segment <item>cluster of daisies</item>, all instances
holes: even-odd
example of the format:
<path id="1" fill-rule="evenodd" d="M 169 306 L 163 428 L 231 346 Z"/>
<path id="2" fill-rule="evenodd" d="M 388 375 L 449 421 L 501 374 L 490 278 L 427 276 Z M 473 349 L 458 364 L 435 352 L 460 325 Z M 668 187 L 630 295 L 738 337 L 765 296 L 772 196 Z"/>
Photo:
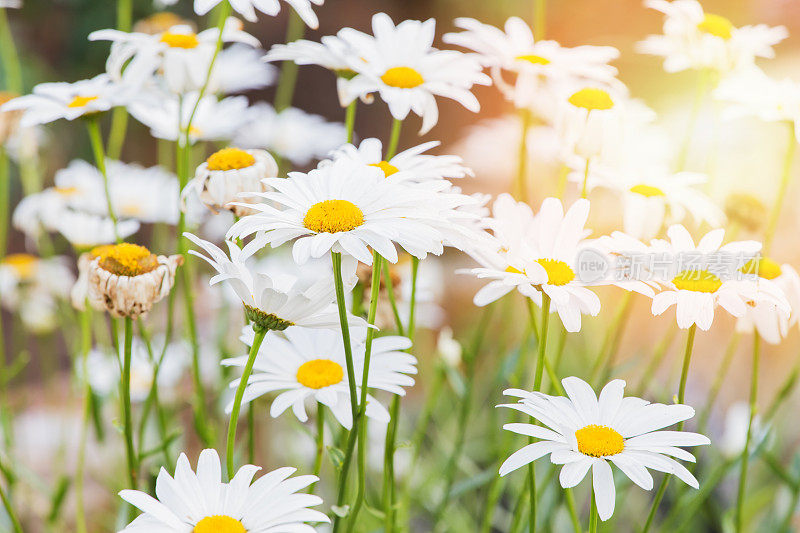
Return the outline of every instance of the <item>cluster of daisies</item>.
<path id="1" fill-rule="evenodd" d="M 574 488 L 592 471 L 591 531 L 614 514 L 616 491 L 612 465 L 645 491 L 655 486 L 650 470 L 665 473 L 647 528 L 672 475 L 696 489 L 700 482 L 680 461 L 696 461 L 684 448 L 710 444 L 709 437 L 682 429 L 696 411 L 683 402 L 695 332 L 710 330 L 721 311 L 737 318 L 737 331 L 778 345 L 798 322 L 800 278 L 793 267 L 768 256 L 790 175 L 787 168 L 777 200 L 769 211 L 752 198 L 733 195 L 722 209 L 709 193 L 709 175 L 687 170 L 693 124 L 683 146 L 673 143 L 653 110 L 630 93 L 611 64 L 620 54 L 610 46 L 565 46 L 536 38 L 528 23 L 514 16 L 500 28 L 462 17 L 441 40 L 456 49 L 435 49 L 436 21 L 405 20 L 397 24 L 384 12 L 372 16 L 370 33 L 346 28 L 315 41 L 296 38 L 265 51 L 234 13 L 251 22 L 280 13 L 279 0 L 194 0 L 195 14 L 217 13 L 218 26 L 198 32 L 194 22 L 163 12 L 127 28 L 94 31 L 88 39 L 111 44 L 105 72 L 85 81 L 38 84 L 29 95 L 0 95 L 0 142 L 23 171 L 35 169 L 45 125 L 61 119 L 83 123 L 93 150 L 94 163 L 78 160 L 55 172 L 51 188 L 25 181 L 25 198 L 14 208 L 12 224 L 41 255 L 10 254 L 0 261 L 1 302 L 35 332 L 52 331 L 60 321 L 59 303 L 69 301 L 82 334 L 74 369 L 86 386 L 87 415 L 118 386 L 127 480 L 121 498 L 142 512 L 120 531 L 219 533 L 302 532 L 332 521 L 333 531 L 358 530 L 365 502 L 369 420 L 385 426 L 383 509 L 376 511 L 387 532 L 401 526 L 403 498 L 395 489 L 394 467 L 401 402 L 419 372 L 415 326 L 439 329 L 443 321 L 436 293 L 447 281 L 429 270 L 448 249 L 463 253 L 470 266 L 459 275 L 482 281 L 472 301 L 480 309 L 518 296 L 526 302 L 539 347 L 532 390 L 507 389 L 515 403 L 500 405 L 524 413 L 526 422 L 507 422 L 502 428 L 530 439 L 520 450 L 500 449 L 499 477 L 529 465 L 530 530 L 537 528 L 534 460 L 549 456 L 564 490 Z M 666 72 L 693 69 L 708 74 L 714 85 L 705 88 L 731 119 L 746 115 L 790 124 L 794 148 L 800 84 L 772 79 L 757 66 L 787 34 L 785 27 L 735 26 L 723 16 L 705 13 L 695 0 L 649 0 L 644 4 L 665 14 L 664 32 L 641 41 L 638 51 L 663 57 Z M 558 378 L 558 362 L 548 359 L 547 342 L 551 314 L 567 334 L 581 333 L 584 315 L 598 316 L 603 308 L 596 287 L 622 288 L 626 307 L 635 293 L 647 299 L 655 316 L 674 308 L 677 327 L 689 331 L 676 403 L 662 404 L 624 395 L 625 381 L 612 379 L 595 394 L 598 379 Z M 467 194 L 461 187 L 476 175 L 459 156 L 436 154 L 437 140 L 400 148 L 401 127 L 418 117 L 422 136 L 439 123 L 439 101 L 449 98 L 475 114 L 481 109 L 473 90 L 480 85 L 494 85 L 519 117 L 510 119 L 520 160 L 510 195 Z M 271 418 L 290 411 L 299 422 L 316 421 L 314 474 L 294 476 L 295 468 L 279 468 L 256 478 L 258 466 L 235 466 L 254 445 L 238 431 L 241 408 L 268 401 Z M 192 373 L 194 424 L 203 449 L 195 470 L 182 452 L 171 476 L 163 466 L 155 479 L 155 498 L 141 491 L 148 414 L 155 410 L 164 465 L 171 467 L 170 436 L 163 417 L 161 392 L 179 396 L 182 374 Z M 345 125 L 291 107 L 292 64 L 321 66 L 333 74 Z M 162 165 L 149 168 L 121 161 L 128 115 L 145 125 L 158 143 Z M 353 120 L 358 107 L 385 105 L 394 123 L 388 139 L 357 139 Z M 620 230 L 596 237 L 587 226 L 595 194 L 607 194 L 618 204 Z M 560 169 L 558 184 L 534 182 L 528 167 L 543 145 Z M 239 356 L 216 350 L 211 326 L 217 321 L 239 333 Z M 208 399 L 214 397 L 227 420 L 225 462 L 217 452 Z M 316 0 L 285 0 L 293 10 L 294 24 L 317 29 Z M 107 313 L 112 327 L 110 347 L 94 341 L 92 313 Z M 759 212 L 771 219 L 759 239 L 725 242 L 725 226 L 757 234 Z M 176 253 L 163 256 L 135 243 L 150 224 L 159 241 Z M 278 84 L 275 105 L 251 101 L 240 93 Z M 452 368 L 462 364 L 459 348 L 444 334 L 438 350 Z M 161 301 L 166 325 L 153 340 L 144 322 Z M 74 268 L 53 252 L 55 237 L 65 239 L 78 259 Z M 744 479 L 756 409 L 751 406 L 742 457 Z M 336 468 L 326 480 L 321 469 L 329 436 Z M 213 271 L 202 290 L 194 277 L 201 264 L 189 256 L 203 259 Z M 316 483 L 321 479 L 335 496 L 323 513 Z M 185 299 L 180 322 L 173 319 L 179 291 Z M 574 500 L 570 500 L 574 526 L 581 532 Z M 229 382 L 230 394 L 214 390 L 219 381 Z M 447 485 L 439 511 L 445 510 L 452 486 Z M 185 342 L 171 338 L 178 327 L 185 331 Z M 237 320 L 218 318 L 224 306 Z M 519 521 L 524 504 L 516 503 L 513 513 Z M 537 210 L 531 207 L 533 197 L 545 197 Z M 496 501 L 485 509 L 490 525 Z M 107 143 L 101 126 L 111 122 Z M 458 464 L 458 445 L 449 460 Z"/>

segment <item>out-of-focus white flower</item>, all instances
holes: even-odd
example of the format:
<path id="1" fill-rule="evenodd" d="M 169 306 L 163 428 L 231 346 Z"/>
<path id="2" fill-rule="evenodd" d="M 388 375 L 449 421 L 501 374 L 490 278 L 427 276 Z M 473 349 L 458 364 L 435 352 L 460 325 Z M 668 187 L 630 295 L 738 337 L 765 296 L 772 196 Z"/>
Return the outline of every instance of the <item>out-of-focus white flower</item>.
<path id="1" fill-rule="evenodd" d="M 251 47 L 239 44 L 234 45 L 221 51 L 218 56 L 209 82 L 208 93 L 217 93 L 230 94 L 265 88 L 272 84 L 276 77 L 276 68 L 262 61 L 262 56 L 261 52 Z"/>
<path id="2" fill-rule="evenodd" d="M 478 112 L 480 108 L 479 100 L 469 91 L 474 84 L 487 85 L 491 83 L 490 78 L 481 72 L 481 66 L 475 59 L 457 51 L 442 51 L 432 47 L 435 33 L 435 19 L 424 21 L 405 20 L 396 26 L 386 13 L 378 13 L 372 19 L 373 37 L 350 28 L 342 29 L 337 35 L 354 51 L 349 59 L 351 69 L 358 74 L 342 84 L 343 97 L 346 103 L 375 92 L 388 104 L 392 116 L 398 120 L 404 120 L 411 111 L 423 118 L 420 134 L 428 132 L 438 121 L 437 96 L 453 99 L 472 112 Z"/>
<path id="3" fill-rule="evenodd" d="M 742 272 L 755 276 L 760 279 L 769 280 L 777 286 L 786 297 L 790 308 L 788 310 L 768 300 L 764 300 L 748 302 L 746 312 L 737 322 L 737 331 L 744 333 L 751 333 L 756 330 L 764 340 L 771 344 L 778 344 L 788 335 L 790 328 L 798 323 L 800 312 L 800 277 L 795 269 L 789 264 L 780 264 L 767 257 L 761 257 L 750 261 L 742 268 Z"/>
<path id="4" fill-rule="evenodd" d="M 153 0 L 153 4 L 156 9 L 162 9 L 169 6 L 174 5 L 179 1 L 177 0 Z"/>
<path id="5" fill-rule="evenodd" d="M 716 442 L 721 454 L 728 459 L 734 459 L 740 457 L 746 445 L 748 428 L 750 424 L 750 406 L 745 402 L 740 401 L 732 404 L 727 410 L 722 434 Z M 767 428 L 763 427 L 761 417 L 756 415 L 753 420 L 751 429 L 750 448 L 751 452 L 759 446 L 768 433 Z"/>
<path id="6" fill-rule="evenodd" d="M 289 108 L 277 113 L 272 106 L 261 101 L 250 107 L 245 121 L 236 129 L 233 144 L 245 148 L 266 149 L 281 158 L 287 159 L 296 166 L 306 166 L 314 159 L 320 159 L 328 155 L 330 151 L 342 145 L 346 139 L 346 133 L 343 123 L 328 123 L 323 117 L 307 113 L 297 108 Z"/>
<path id="7" fill-rule="evenodd" d="M 21 8 L 22 6 L 22 1 L 20 0 L 0 0 L 0 8 Z"/>
<path id="8" fill-rule="evenodd" d="M 117 238 L 124 239 L 138 231 L 140 224 L 137 220 L 118 220 L 116 226 L 110 218 L 70 209 L 65 209 L 59 213 L 54 229 L 62 235 L 77 249 L 85 249 L 95 246 L 113 243 Z"/>
<path id="9" fill-rule="evenodd" d="M 563 47 L 551 40 L 535 42 L 531 28 L 520 17 L 510 17 L 502 29 L 468 18 L 456 18 L 455 24 L 462 32 L 445 34 L 442 41 L 472 50 L 482 65 L 489 67 L 495 84 L 507 98 L 520 108 L 528 107 L 537 92 L 553 90 L 549 85 L 566 83 L 587 85 L 614 86 L 620 84 L 616 79 L 617 69 L 607 63 L 619 57 L 619 51 L 613 47 L 603 46 L 580 46 L 573 48 Z M 505 80 L 503 70 L 516 75 L 516 80 L 510 83 Z"/>
<path id="10" fill-rule="evenodd" d="M 233 9 L 244 17 L 249 21 L 253 22 L 257 21 L 256 10 L 271 16 L 276 16 L 280 11 L 280 2 L 277 0 L 233 0 L 229 3 Z M 324 0 L 285 0 L 297 13 L 308 26 L 314 29 L 318 28 L 318 19 L 312 8 L 312 5 L 323 5 Z M 204 15 L 221 2 L 226 0 L 194 0 L 194 10 L 199 15 Z"/>
<path id="11" fill-rule="evenodd" d="M 41 148 L 45 145 L 48 140 L 48 135 L 46 129 L 41 125 L 26 127 L 19 127 L 15 129 L 6 141 L 4 147 L 7 153 L 12 160 L 19 163 L 26 160 L 31 160 L 39 154 Z"/>
<path id="12" fill-rule="evenodd" d="M 153 35 L 136 32 L 129 33 L 110 29 L 95 31 L 89 35 L 89 40 L 113 42 L 106 67 L 109 76 L 129 87 L 140 89 L 149 86 L 156 75 L 163 81 L 162 88 L 178 94 L 184 94 L 199 90 L 205 84 L 209 66 L 215 53 L 220 31 L 216 27 L 197 33 L 188 25 L 177 25 L 166 31 Z M 254 37 L 241 30 L 241 21 L 231 18 L 226 23 L 222 33 L 222 42 L 237 42 L 260 48 L 260 42 Z M 241 81 L 241 73 L 236 78 Z"/>
<path id="13" fill-rule="evenodd" d="M 18 312 L 26 327 L 35 333 L 45 333 L 53 330 L 58 322 L 58 301 L 67 297 L 75 277 L 63 257 L 55 257 L 44 259 L 28 254 L 11 254 L 0 260 L 0 294 L 2 294 L 2 306 L 12 312 Z"/>
<path id="14" fill-rule="evenodd" d="M 764 24 L 735 27 L 730 20 L 720 15 L 705 12 L 697 0 L 646 0 L 644 5 L 666 14 L 662 35 L 650 35 L 636 46 L 640 53 L 650 54 L 664 57 L 664 69 L 668 72 L 676 72 L 688 69 L 709 69 L 726 72 L 753 64 L 757 57 L 774 58 L 774 46 L 789 36 L 785 26 L 770 27 Z"/>
<path id="15" fill-rule="evenodd" d="M 102 74 L 94 78 L 71 83 L 61 82 L 40 84 L 34 87 L 33 93 L 12 99 L 0 107 L 1 111 L 25 110 L 19 124 L 25 127 L 48 123 L 61 119 L 73 120 L 80 117 L 109 110 L 114 106 L 127 104 L 131 98 L 131 92 L 128 88 L 112 81 L 108 75 Z"/>
<path id="16" fill-rule="evenodd" d="M 455 368 L 461 365 L 462 359 L 463 348 L 459 342 L 453 337 L 453 330 L 449 327 L 444 327 L 439 333 L 437 337 L 436 351 L 441 357 L 447 365 Z"/>

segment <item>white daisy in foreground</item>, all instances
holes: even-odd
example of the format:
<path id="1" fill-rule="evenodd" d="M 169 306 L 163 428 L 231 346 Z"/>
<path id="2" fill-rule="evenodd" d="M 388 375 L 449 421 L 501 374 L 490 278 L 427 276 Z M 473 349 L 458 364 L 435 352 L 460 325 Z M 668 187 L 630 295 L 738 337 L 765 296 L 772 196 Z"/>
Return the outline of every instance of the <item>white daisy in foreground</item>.
<path id="1" fill-rule="evenodd" d="M 243 150 L 231 147 L 217 151 L 198 167 L 194 177 L 186 186 L 181 194 L 182 204 L 185 208 L 186 197 L 193 193 L 215 213 L 222 209 L 230 209 L 236 216 L 242 216 L 250 211 L 240 206 L 228 205 L 232 202 L 243 199 L 242 193 L 265 190 L 261 179 L 278 176 L 278 165 L 268 152 L 261 150 Z"/>
<path id="2" fill-rule="evenodd" d="M 257 22 L 256 10 L 271 16 L 276 16 L 280 11 L 280 2 L 277 0 L 230 0 L 231 8 L 251 22 Z M 312 8 L 312 5 L 323 5 L 324 0 L 285 0 L 297 13 L 308 26 L 314 29 L 318 28 L 318 19 Z M 221 2 L 227 0 L 194 0 L 194 10 L 199 15 L 204 15 Z"/>
<path id="3" fill-rule="evenodd" d="M 435 19 L 424 21 L 406 20 L 395 26 L 389 16 L 384 13 L 378 13 L 372 18 L 373 37 L 350 28 L 342 29 L 338 35 L 353 51 L 350 66 L 358 75 L 342 85 L 346 102 L 377 92 L 388 105 L 392 116 L 398 120 L 404 120 L 411 111 L 423 118 L 420 134 L 427 133 L 438 121 L 438 108 L 435 97 L 439 96 L 454 99 L 470 111 L 477 113 L 480 109 L 479 100 L 469 91 L 474 84 L 487 85 L 491 83 L 490 78 L 481 72 L 481 66 L 475 59 L 457 51 L 442 51 L 432 47 L 435 34 Z"/>
<path id="4" fill-rule="evenodd" d="M 722 245 L 725 229 L 719 229 L 710 231 L 695 245 L 690 233 L 681 225 L 673 225 L 666 231 L 670 241 L 657 239 L 652 241 L 651 250 L 657 261 L 667 261 L 670 268 L 654 270 L 659 282 L 665 285 L 664 289 L 652 299 L 652 313 L 658 316 L 675 304 L 677 325 L 684 330 L 695 324 L 702 330 L 707 330 L 711 327 L 717 307 L 721 307 L 736 318 L 744 316 L 748 303 L 766 301 L 781 308 L 788 314 L 790 307 L 786 297 L 778 286 L 768 279 L 740 276 L 737 270 L 742 268 L 761 250 L 761 244 L 754 241 L 738 241 Z"/>
<path id="5" fill-rule="evenodd" d="M 352 407 L 350 401 L 346 360 L 341 334 L 333 331 L 290 327 L 281 334 L 269 332 L 260 348 L 244 396 L 245 403 L 269 393 L 281 391 L 272 402 L 269 413 L 276 418 L 290 407 L 301 422 L 308 421 L 305 405 L 307 399 L 312 399 L 328 407 L 342 426 L 349 430 L 352 425 Z M 408 338 L 396 336 L 376 337 L 373 342 L 369 370 L 368 387 L 403 396 L 406 388 L 414 385 L 414 379 L 409 376 L 417 373 L 416 358 L 404 351 L 413 346 Z M 364 365 L 366 328 L 352 330 L 352 345 L 356 382 L 360 385 Z M 368 393 L 366 415 L 385 423 L 391 420 L 388 411 L 377 399 Z M 245 367 L 248 355 L 223 361 L 223 365 Z M 254 334 L 251 327 L 246 327 L 241 340 L 248 346 L 252 345 Z M 230 384 L 232 388 L 238 386 L 239 379 Z"/>
<path id="6" fill-rule="evenodd" d="M 255 236 L 244 248 L 247 256 L 267 245 L 276 247 L 294 239 L 293 254 L 297 264 L 303 264 L 311 257 L 322 257 L 332 251 L 349 255 L 366 264 L 372 264 L 372 248 L 393 264 L 399 260 L 395 242 L 412 255 L 424 260 L 428 253 L 441 254 L 447 234 L 442 230 L 447 224 L 444 214 L 449 208 L 444 200 L 431 191 L 405 186 L 393 176 L 386 177 L 383 170 L 340 158 L 331 164 L 322 166 L 306 174 L 297 172 L 289 173 L 289 179 L 277 178 L 264 180 L 275 191 L 255 194 L 282 207 L 277 208 L 267 203 L 244 204 L 257 212 L 241 219 L 231 227 L 227 238 Z"/>
<path id="7" fill-rule="evenodd" d="M 525 423 L 504 424 L 504 429 L 540 440 L 524 447 L 510 456 L 500 467 L 500 475 L 503 476 L 548 454 L 552 463 L 563 465 L 559 477 L 561 487 L 570 488 L 579 484 L 591 468 L 594 497 L 600 519 L 606 521 L 614 513 L 616 492 L 610 461 L 632 481 L 645 490 L 653 489 L 653 479 L 648 469 L 672 474 L 693 488 L 699 488 L 698 482 L 690 472 L 673 458 L 694 462 L 694 457 L 680 447 L 711 444 L 705 435 L 681 431 L 657 431 L 692 418 L 696 411 L 688 405 L 676 404 L 671 405 L 653 404 L 637 397 L 624 397 L 625 380 L 613 380 L 603 388 L 598 398 L 590 385 L 575 376 L 561 380 L 568 398 L 515 389 L 504 390 L 505 395 L 520 398 L 519 403 L 501 405 L 521 412 L 536 419 L 547 427 Z"/>
<path id="8" fill-rule="evenodd" d="M 774 57 L 773 47 L 789 36 L 785 26 L 770 27 L 764 24 L 735 27 L 731 21 L 725 17 L 714 13 L 705 13 L 700 3 L 695 0 L 645 0 L 645 6 L 666 14 L 662 35 L 651 35 L 637 45 L 638 52 L 664 57 L 664 69 L 668 72 L 676 72 L 688 69 L 710 69 L 726 72 L 750 65 L 759 57 L 768 58 Z"/>
<path id="9" fill-rule="evenodd" d="M 800 311 L 800 276 L 790 264 L 781 264 L 767 257 L 762 257 L 750 261 L 742 267 L 741 272 L 762 279 L 771 281 L 783 292 L 789 304 L 789 309 L 778 305 L 771 301 L 765 300 L 749 302 L 745 315 L 737 320 L 736 330 L 743 333 L 751 333 L 755 331 L 767 342 L 771 344 L 778 344 L 788 335 L 790 328 L 797 324 Z"/>
<path id="10" fill-rule="evenodd" d="M 289 478 L 297 470 L 289 467 L 277 469 L 262 476 L 253 483 L 253 478 L 260 468 L 252 465 L 243 466 L 233 475 L 229 483 L 222 482 L 221 465 L 217 452 L 211 448 L 201 451 L 195 474 L 185 454 L 180 454 L 173 477 L 162 467 L 156 481 L 155 491 L 159 499 L 154 498 L 143 492 L 131 490 L 122 490 L 119 497 L 144 512 L 119 533 L 132 533 L 144 531 L 164 533 L 231 533 L 314 532 L 308 522 L 330 522 L 324 513 L 308 508 L 322 504 L 322 499 L 317 496 L 298 492 L 319 480 L 316 476 L 308 475 Z"/>
<path id="11" fill-rule="evenodd" d="M 49 123 L 60 119 L 73 120 L 86 115 L 107 111 L 113 107 L 126 104 L 131 99 L 127 89 L 111 81 L 108 75 L 102 74 L 94 78 L 71 83 L 61 82 L 40 84 L 34 87 L 33 93 L 12 99 L 2 106 L 1 111 L 25 110 L 19 124 L 24 127 Z"/>

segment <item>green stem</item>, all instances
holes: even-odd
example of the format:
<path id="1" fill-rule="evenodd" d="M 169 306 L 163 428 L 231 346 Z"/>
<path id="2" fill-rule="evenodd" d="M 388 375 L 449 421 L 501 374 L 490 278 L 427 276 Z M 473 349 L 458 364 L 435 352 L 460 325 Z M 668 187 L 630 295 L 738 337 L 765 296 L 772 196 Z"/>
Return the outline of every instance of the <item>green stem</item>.
<path id="1" fill-rule="evenodd" d="M 9 499 L 1 483 L 0 486 L 0 500 L 2 500 L 3 505 L 10 520 L 11 521 L 14 533 L 23 533 L 23 530 Z M 2 12 L 1 8 L 0 12 Z"/>
<path id="2" fill-rule="evenodd" d="M 581 198 L 587 198 L 587 188 L 590 168 L 591 158 L 587 156 L 584 169 L 584 176 L 582 184 L 581 193 Z"/>
<path id="3" fill-rule="evenodd" d="M 298 72 L 298 65 L 292 61 L 284 61 L 281 70 L 280 76 L 276 90 L 274 104 L 275 111 L 280 112 L 291 106 L 295 90 Z M 305 24 L 296 12 L 292 11 L 289 18 L 285 42 L 290 43 L 302 38 L 305 32 Z"/>
<path id="4" fill-rule="evenodd" d="M 526 109 L 520 109 L 521 130 L 520 139 L 518 150 L 518 162 L 516 179 L 514 189 L 517 200 L 524 201 L 528 200 L 528 158 L 528 149 L 527 140 L 528 134 L 532 121 L 532 115 L 530 111 Z"/>
<path id="5" fill-rule="evenodd" d="M 550 308 L 550 298 L 546 293 L 542 292 L 542 315 L 536 371 L 533 391 L 540 391 L 541 389 L 544 368 L 545 364 Z M 529 532 L 534 533 L 536 529 L 536 516 L 537 510 L 535 472 L 535 461 L 529 462 L 530 484 L 529 496 L 530 500 L 529 515 Z"/>
<path id="6" fill-rule="evenodd" d="M 788 126 L 789 133 L 787 150 L 784 159 L 781 180 L 775 202 L 773 206 L 763 242 L 762 253 L 768 253 L 775 235 L 781 212 L 792 175 L 791 171 L 797 144 L 794 131 L 794 124 L 790 122 Z"/>
<path id="7" fill-rule="evenodd" d="M 598 525 L 598 514 L 594 492 L 592 489 L 591 495 L 590 508 L 589 529 L 589 533 L 596 533 Z"/>
<path id="8" fill-rule="evenodd" d="M 695 93 L 691 112 L 685 135 L 676 162 L 676 172 L 684 171 L 686 165 L 689 149 L 699 114 L 701 105 L 707 91 L 710 75 L 709 70 L 703 69 L 698 72 L 698 78 L 695 87 Z"/>
<path id="9" fill-rule="evenodd" d="M 248 454 L 248 464 L 255 465 L 255 450 L 256 446 L 255 439 L 255 429 L 256 425 L 255 414 L 255 407 L 256 401 L 254 400 L 248 404 L 247 419 L 247 436 L 248 448 L 247 446 Z"/>
<path id="10" fill-rule="evenodd" d="M 387 147 L 385 156 L 384 157 L 387 162 L 392 159 L 396 153 L 399 142 L 402 125 L 402 120 L 397 119 L 393 119 L 393 122 L 390 137 L 389 143 Z"/>
<path id="11" fill-rule="evenodd" d="M 78 533 L 87 533 L 84 498 L 85 460 L 87 439 L 92 409 L 92 391 L 89 380 L 88 357 L 91 347 L 91 307 L 84 301 L 84 311 L 80 314 L 81 344 L 81 354 L 82 370 L 81 377 L 83 381 L 84 397 L 84 408 L 75 478 L 76 516 L 76 526 Z"/>
<path id="12" fill-rule="evenodd" d="M 6 256 L 10 209 L 10 177 L 9 160 L 5 149 L 0 144 L 0 259 Z M 0 346 L 0 350 L 4 349 Z"/>
<path id="13" fill-rule="evenodd" d="M 102 175 L 104 182 L 104 190 L 109 217 L 113 224 L 115 237 L 118 244 L 121 240 L 118 230 L 118 220 L 114 210 L 109 185 L 109 180 L 106 165 L 106 158 L 100 129 L 99 120 L 97 116 L 92 115 L 86 119 L 87 126 L 96 164 Z"/>
<path id="14" fill-rule="evenodd" d="M 261 345 L 267 332 L 264 328 L 254 326 L 254 338 L 244 370 L 236 391 L 228 427 L 226 450 L 226 463 L 228 480 L 232 478 L 235 472 L 234 467 L 234 455 L 236 431 L 244 393 L 250 377 Z"/>
<path id="15" fill-rule="evenodd" d="M 324 438 L 325 416 L 324 404 L 317 402 L 316 427 L 316 453 L 313 472 L 315 476 L 319 477 L 321 470 L 323 457 L 325 450 Z M 314 483 L 309 488 L 309 493 L 313 493 L 316 483 Z"/>
<path id="16" fill-rule="evenodd" d="M 121 399 L 123 407 L 123 421 L 128 474 L 129 488 L 135 490 L 137 487 L 137 475 L 138 471 L 137 460 L 133 439 L 133 426 L 130 391 L 131 366 L 133 329 L 132 320 L 130 317 L 124 317 L 124 341 L 123 364 L 121 384 Z"/>
<path id="17" fill-rule="evenodd" d="M 534 16 L 533 18 L 534 22 L 533 27 L 534 37 L 536 41 L 542 40 L 544 38 L 546 31 L 546 0 L 534 0 Z"/>
<path id="18" fill-rule="evenodd" d="M 16 94 L 21 94 L 23 90 L 23 85 L 21 64 L 18 53 L 10 27 L 5 8 L 0 8 L 0 57 L 2 60 L 6 81 L 6 86 L 9 91 Z"/>
<path id="19" fill-rule="evenodd" d="M 345 122 L 347 139 L 347 143 L 352 143 L 354 136 L 355 120 L 358 100 L 356 99 L 347 106 L 346 111 L 346 115 Z"/>
<path id="20" fill-rule="evenodd" d="M 745 443 L 742 451 L 740 467 L 740 475 L 738 487 L 738 493 L 735 517 L 735 532 L 740 533 L 743 531 L 743 510 L 746 493 L 746 482 L 751 440 L 752 436 L 753 424 L 756 412 L 758 385 L 758 379 L 760 348 L 760 335 L 755 331 L 754 336 L 752 363 L 752 368 L 750 390 L 750 411 Z"/>

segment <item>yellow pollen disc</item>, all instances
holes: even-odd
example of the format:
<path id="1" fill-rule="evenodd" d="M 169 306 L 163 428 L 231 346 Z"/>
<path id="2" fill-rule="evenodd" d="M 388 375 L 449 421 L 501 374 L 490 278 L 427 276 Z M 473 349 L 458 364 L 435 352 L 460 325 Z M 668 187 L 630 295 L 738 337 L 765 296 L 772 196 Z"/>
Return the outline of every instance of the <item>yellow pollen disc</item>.
<path id="1" fill-rule="evenodd" d="M 200 44 L 196 34 L 192 33 L 178 33 L 164 32 L 160 38 L 160 42 L 164 43 L 173 48 L 191 49 L 195 48 Z"/>
<path id="2" fill-rule="evenodd" d="M 664 191 L 659 188 L 650 185 L 642 184 L 631 187 L 630 191 L 649 198 L 652 197 L 665 196 Z"/>
<path id="3" fill-rule="evenodd" d="M 386 161 L 382 161 L 378 163 L 369 164 L 369 166 L 380 168 L 384 173 L 386 178 L 400 171 L 396 166 L 391 164 Z"/>
<path id="4" fill-rule="evenodd" d="M 54 187 L 53 190 L 57 193 L 62 196 L 72 196 L 78 192 L 78 188 L 73 186 L 68 187 Z"/>
<path id="5" fill-rule="evenodd" d="M 753 259 L 747 262 L 740 270 L 742 272 L 746 274 L 754 274 L 764 279 L 772 280 L 780 276 L 782 272 L 781 265 L 769 258 L 764 257 L 759 259 Z"/>
<path id="6" fill-rule="evenodd" d="M 77 96 L 66 106 L 70 108 L 74 108 L 85 107 L 89 103 L 100 98 L 97 96 Z"/>
<path id="7" fill-rule="evenodd" d="M 246 168 L 254 165 L 256 161 L 254 156 L 243 150 L 235 148 L 225 148 L 211 155 L 207 160 L 208 169 L 214 171 L 225 171 Z"/>
<path id="8" fill-rule="evenodd" d="M 337 363 L 328 359 L 315 359 L 306 362 L 299 367 L 296 376 L 298 382 L 304 386 L 313 389 L 319 389 L 339 383 L 343 380 L 344 374 L 342 367 Z"/>
<path id="9" fill-rule="evenodd" d="M 423 84 L 424 80 L 421 74 L 413 68 L 402 66 L 400 67 L 393 67 L 389 69 L 381 76 L 381 80 L 387 85 L 394 87 L 405 89 L 411 89 Z"/>
<path id="10" fill-rule="evenodd" d="M 695 292 L 710 293 L 714 293 L 721 287 L 722 283 L 721 279 L 714 274 L 705 270 L 685 270 L 678 274 L 672 281 L 675 286 L 680 290 L 686 290 Z"/>
<path id="11" fill-rule="evenodd" d="M 9 267 L 14 270 L 18 277 L 23 280 L 31 279 L 34 275 L 39 261 L 38 257 L 28 254 L 9 254 L 2 262 L 2 264 Z"/>
<path id="12" fill-rule="evenodd" d="M 317 233 L 333 233 L 350 231 L 360 226 L 364 223 L 364 219 L 363 212 L 354 204 L 345 200 L 326 200 L 313 205 L 309 208 L 304 218 L 303 223 L 304 227 Z"/>
<path id="13" fill-rule="evenodd" d="M 586 109 L 590 111 L 595 110 L 607 110 L 613 108 L 614 103 L 608 92 L 602 89 L 596 88 L 585 88 L 569 96 L 568 101 L 574 106 Z"/>
<path id="14" fill-rule="evenodd" d="M 157 268 L 158 264 L 157 257 L 153 254 L 145 247 L 130 243 L 121 243 L 104 247 L 98 247 L 92 250 L 92 252 L 98 251 L 99 262 L 99 266 L 107 271 L 120 276 L 136 276 L 150 272 Z"/>
<path id="15" fill-rule="evenodd" d="M 609 427 L 600 425 L 591 424 L 576 431 L 575 434 L 577 441 L 579 452 L 592 457 L 602 457 L 615 455 L 621 453 L 624 449 L 624 440 L 621 434 Z"/>
<path id="16" fill-rule="evenodd" d="M 550 60 L 541 56 L 529 54 L 521 55 L 514 58 L 519 61 L 524 61 L 536 65 L 547 65 L 551 63 Z"/>
<path id="17" fill-rule="evenodd" d="M 524 272 L 518 269 L 513 266 L 508 266 L 505 270 L 505 272 L 509 273 L 520 274 L 524 274 Z"/>
<path id="18" fill-rule="evenodd" d="M 730 20 L 722 16 L 708 13 L 710 14 L 705 14 L 703 21 L 698 24 L 697 28 L 702 32 L 716 36 L 726 40 L 731 38 L 734 27 Z"/>
<path id="19" fill-rule="evenodd" d="M 192 533 L 248 533 L 240 521 L 225 515 L 214 515 L 202 519 L 194 528 Z"/>
<path id="20" fill-rule="evenodd" d="M 538 259 L 537 261 L 545 270 L 548 276 L 548 280 L 547 284 L 552 285 L 565 285 L 569 283 L 575 278 L 575 274 L 571 267 L 563 261 L 551 259 Z"/>

